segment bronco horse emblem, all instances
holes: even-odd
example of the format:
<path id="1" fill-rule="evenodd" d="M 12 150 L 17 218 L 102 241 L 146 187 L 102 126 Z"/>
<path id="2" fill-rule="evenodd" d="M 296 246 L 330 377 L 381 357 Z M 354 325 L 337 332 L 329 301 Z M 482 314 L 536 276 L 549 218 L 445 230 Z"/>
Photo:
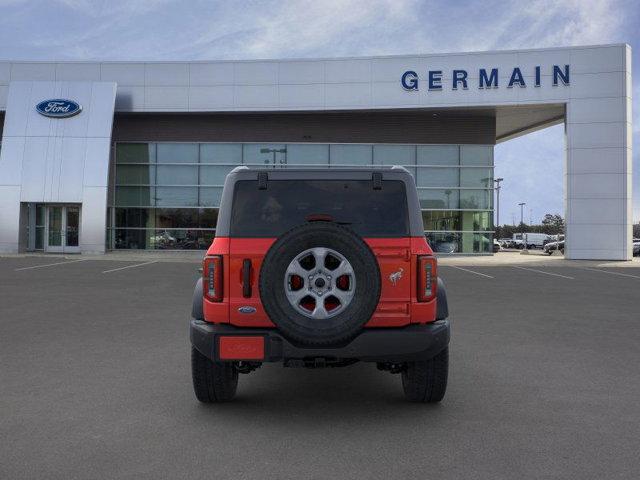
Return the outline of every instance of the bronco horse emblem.
<path id="1" fill-rule="evenodd" d="M 393 286 L 396 286 L 398 281 L 402 278 L 402 275 L 404 270 L 400 267 L 398 271 L 391 273 L 388 277 Z"/>

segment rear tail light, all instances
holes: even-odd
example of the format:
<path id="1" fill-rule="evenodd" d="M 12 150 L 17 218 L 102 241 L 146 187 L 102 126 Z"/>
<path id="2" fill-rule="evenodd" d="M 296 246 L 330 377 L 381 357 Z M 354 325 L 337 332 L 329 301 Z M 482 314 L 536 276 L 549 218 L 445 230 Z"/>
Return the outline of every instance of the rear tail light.
<path id="1" fill-rule="evenodd" d="M 429 302 L 435 298 L 437 294 L 437 265 L 436 258 L 432 256 L 418 256 L 417 283 L 417 300 L 420 302 Z"/>
<path id="2" fill-rule="evenodd" d="M 203 293 L 205 298 L 213 302 L 221 302 L 223 299 L 223 265 L 222 256 L 214 255 L 216 256 L 205 256 L 203 263 Z"/>

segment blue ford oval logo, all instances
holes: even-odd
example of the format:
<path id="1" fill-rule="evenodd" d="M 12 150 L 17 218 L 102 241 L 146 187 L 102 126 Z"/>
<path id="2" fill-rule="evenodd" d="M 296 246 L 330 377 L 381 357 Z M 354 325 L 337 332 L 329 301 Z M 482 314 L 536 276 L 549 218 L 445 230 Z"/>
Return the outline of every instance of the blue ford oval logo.
<path id="1" fill-rule="evenodd" d="M 255 308 L 251 306 L 243 306 L 238 308 L 238 312 L 244 314 L 252 314 L 256 312 L 256 308 Z"/>
<path id="2" fill-rule="evenodd" d="M 73 101 L 64 99 L 49 99 L 41 102 L 37 104 L 36 109 L 40 114 L 48 117 L 59 118 L 64 118 L 74 116 L 82 111 L 82 106 Z"/>

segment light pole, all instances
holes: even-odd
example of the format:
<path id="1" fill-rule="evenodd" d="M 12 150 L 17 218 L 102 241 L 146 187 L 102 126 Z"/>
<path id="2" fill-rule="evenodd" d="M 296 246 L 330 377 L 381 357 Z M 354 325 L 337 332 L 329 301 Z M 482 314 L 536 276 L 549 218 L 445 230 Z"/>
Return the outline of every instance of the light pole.
<path id="1" fill-rule="evenodd" d="M 526 202 L 523 202 L 518 204 L 520 206 L 521 210 L 521 228 L 524 223 L 523 220 L 523 209 L 526 204 Z"/>
<path id="2" fill-rule="evenodd" d="M 496 188 L 495 186 L 497 199 L 496 204 L 496 226 L 500 226 L 499 218 L 500 204 L 500 190 L 501 188 L 500 183 L 505 179 L 501 178 L 493 179 L 496 184 Z"/>
<path id="3" fill-rule="evenodd" d="M 520 223 L 523 246 L 523 252 L 521 253 L 528 253 L 527 244 L 527 240 L 525 237 L 524 228 L 523 215 L 524 207 L 526 204 L 526 202 L 522 202 L 518 204 L 520 206 L 521 210 L 521 225 Z"/>

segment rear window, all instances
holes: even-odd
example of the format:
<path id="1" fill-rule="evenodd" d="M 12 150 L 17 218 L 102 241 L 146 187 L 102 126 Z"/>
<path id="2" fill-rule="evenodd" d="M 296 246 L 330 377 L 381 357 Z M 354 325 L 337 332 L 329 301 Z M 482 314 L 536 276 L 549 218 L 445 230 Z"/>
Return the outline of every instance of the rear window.
<path id="1" fill-rule="evenodd" d="M 295 226 L 309 221 L 324 219 L 347 225 L 363 237 L 403 237 L 409 234 L 407 203 L 404 183 L 400 181 L 384 180 L 381 189 L 374 191 L 371 180 L 268 180 L 267 189 L 262 190 L 258 189 L 258 181 L 238 181 L 235 186 L 230 232 L 233 237 L 277 237 Z"/>

